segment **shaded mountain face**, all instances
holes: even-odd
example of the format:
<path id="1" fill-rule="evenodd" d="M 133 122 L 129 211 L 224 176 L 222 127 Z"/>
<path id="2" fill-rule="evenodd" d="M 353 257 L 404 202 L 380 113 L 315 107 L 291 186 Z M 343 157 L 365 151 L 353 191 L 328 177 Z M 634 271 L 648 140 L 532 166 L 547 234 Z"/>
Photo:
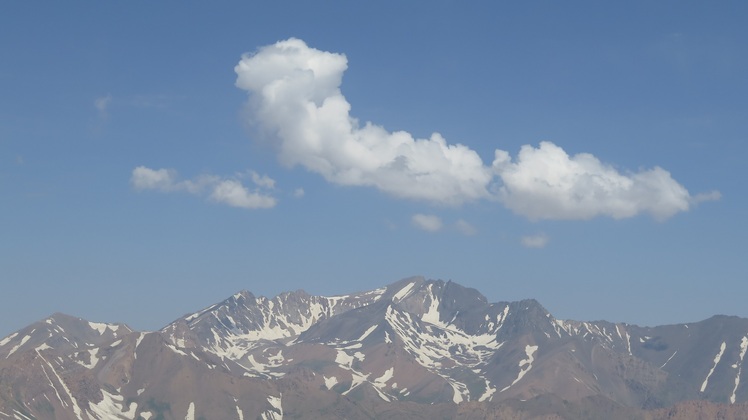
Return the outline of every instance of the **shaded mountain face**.
<path id="1" fill-rule="evenodd" d="M 219 303 L 183 317 L 154 332 L 137 332 L 122 324 L 93 323 L 58 313 L 0 340 L 0 418 L 36 419 L 197 419 L 202 418 L 275 419 L 284 417 L 323 418 L 650 418 L 717 412 L 727 417 L 748 418 L 748 379 L 744 378 L 743 363 L 748 345 L 748 319 L 720 316 L 696 323 L 646 328 L 625 324 L 557 320 L 534 300 L 491 303 L 477 291 L 452 282 L 408 278 L 376 290 L 335 297 L 312 296 L 302 291 L 284 293 L 271 299 L 242 291 Z"/>

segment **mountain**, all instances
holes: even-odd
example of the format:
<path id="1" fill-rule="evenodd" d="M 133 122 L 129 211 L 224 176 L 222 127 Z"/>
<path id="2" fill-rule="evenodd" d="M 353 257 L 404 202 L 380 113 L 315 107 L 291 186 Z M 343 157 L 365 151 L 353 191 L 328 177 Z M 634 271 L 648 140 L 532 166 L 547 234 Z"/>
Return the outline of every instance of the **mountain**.
<path id="1" fill-rule="evenodd" d="M 223 301 L 183 317 L 155 332 L 139 332 L 121 324 L 94 323 L 62 314 L 53 315 L 0 340 L 0 418 L 27 419 L 147 419 L 414 418 L 515 418 L 572 419 L 589 418 L 628 419 L 701 418 L 748 418 L 748 384 L 741 367 L 748 348 L 748 319 L 718 316 L 696 323 L 650 327 L 611 323 L 557 320 L 535 300 L 491 303 L 477 291 L 455 283 L 414 278 L 405 279 L 376 290 L 333 297 L 312 296 L 302 290 L 267 298 L 243 290 Z"/>

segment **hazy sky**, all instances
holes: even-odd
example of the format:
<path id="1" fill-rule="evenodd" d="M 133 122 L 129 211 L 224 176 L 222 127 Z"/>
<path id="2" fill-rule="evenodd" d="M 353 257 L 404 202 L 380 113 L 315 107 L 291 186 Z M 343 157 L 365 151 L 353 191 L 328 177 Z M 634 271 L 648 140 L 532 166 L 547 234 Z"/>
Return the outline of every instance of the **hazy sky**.
<path id="1" fill-rule="evenodd" d="M 647 325 L 696 321 L 717 314 L 748 316 L 748 269 L 746 176 L 748 145 L 748 7 L 747 3 L 659 2 L 353 2 L 166 2 L 4 3 L 0 15 L 0 337 L 57 311 L 96 321 L 125 322 L 137 329 L 157 329 L 181 315 L 215 303 L 242 289 L 268 296 L 295 289 L 329 295 L 376 288 L 412 275 L 453 281 L 480 290 L 491 302 L 535 298 L 558 318 L 624 322 Z"/>

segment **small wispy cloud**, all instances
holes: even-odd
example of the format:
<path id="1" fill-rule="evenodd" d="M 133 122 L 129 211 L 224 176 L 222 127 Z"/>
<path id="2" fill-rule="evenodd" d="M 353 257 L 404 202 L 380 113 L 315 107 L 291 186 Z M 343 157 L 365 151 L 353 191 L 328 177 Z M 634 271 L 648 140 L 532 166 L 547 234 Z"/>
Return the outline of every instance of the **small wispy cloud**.
<path id="1" fill-rule="evenodd" d="M 455 224 L 455 226 L 460 233 L 467 236 L 472 236 L 476 234 L 477 232 L 476 228 L 466 221 L 462 219 L 459 219 Z"/>
<path id="2" fill-rule="evenodd" d="M 302 188 L 298 188 L 293 191 L 293 196 L 296 198 L 300 198 L 304 197 L 305 193 L 305 190 Z"/>
<path id="3" fill-rule="evenodd" d="M 211 187 L 210 199 L 216 202 L 226 204 L 230 206 L 248 209 L 271 208 L 276 205 L 276 199 L 271 196 L 257 192 L 251 192 L 238 181 L 229 179 L 230 180 L 221 180 Z"/>
<path id="4" fill-rule="evenodd" d="M 442 229 L 443 224 L 441 220 L 438 216 L 434 215 L 418 214 L 414 214 L 411 219 L 413 225 L 419 229 L 429 232 L 436 232 Z"/>
<path id="5" fill-rule="evenodd" d="M 275 189 L 275 180 L 266 175 L 261 175 L 254 171 L 250 171 L 251 177 L 254 184 L 260 187 L 271 189 Z"/>
<path id="6" fill-rule="evenodd" d="M 524 247 L 529 248 L 543 248 L 549 243 L 550 239 L 548 236 L 543 233 L 538 233 L 540 234 L 523 236 L 521 238 L 521 243 Z"/>
<path id="7" fill-rule="evenodd" d="M 162 192 L 186 192 L 194 195 L 205 196 L 212 201 L 235 207 L 250 209 L 273 208 L 278 202 L 273 196 L 263 192 L 261 188 L 274 188 L 274 181 L 265 175 L 253 177 L 258 180 L 258 189 L 251 191 L 241 183 L 239 179 L 232 178 L 224 179 L 214 175 L 202 175 L 192 179 L 180 180 L 177 172 L 171 169 L 153 169 L 143 166 L 139 166 L 132 171 L 131 183 L 137 191 L 152 190 Z"/>
<path id="8" fill-rule="evenodd" d="M 108 95 L 99 97 L 94 100 L 94 106 L 97 110 L 101 118 L 108 118 L 108 109 L 112 101 L 112 97 L 111 94 L 106 94 Z"/>
<path id="9" fill-rule="evenodd" d="M 702 202 L 711 201 L 716 201 L 720 200 L 722 196 L 720 191 L 712 191 L 711 192 L 698 194 L 692 197 L 692 204 L 698 204 Z"/>

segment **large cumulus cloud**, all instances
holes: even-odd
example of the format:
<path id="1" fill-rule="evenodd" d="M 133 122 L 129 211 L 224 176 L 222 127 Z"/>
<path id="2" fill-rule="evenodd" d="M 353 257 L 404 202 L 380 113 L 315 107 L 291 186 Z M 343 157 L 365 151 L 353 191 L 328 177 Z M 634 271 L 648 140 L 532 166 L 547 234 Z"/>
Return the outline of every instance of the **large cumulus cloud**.
<path id="1" fill-rule="evenodd" d="M 416 139 L 407 132 L 389 132 L 379 126 L 369 123 L 362 125 L 349 114 L 350 105 L 340 91 L 343 73 L 348 65 L 344 55 L 320 51 L 309 47 L 302 40 L 290 39 L 260 49 L 255 55 L 245 55 L 235 69 L 238 76 L 236 85 L 250 93 L 251 118 L 255 124 L 277 142 L 280 161 L 287 166 L 300 165 L 336 184 L 358 186 L 372 186 L 398 197 L 421 199 L 439 203 L 456 204 L 491 196 L 487 188 L 493 176 L 490 168 L 486 167 L 477 153 L 464 145 L 450 145 L 437 133 L 426 139 Z"/>
<path id="2" fill-rule="evenodd" d="M 589 154 L 568 155 L 562 148 L 545 141 L 537 147 L 523 146 L 515 160 L 507 152 L 497 149 L 493 163 L 487 166 L 475 151 L 462 144 L 449 144 L 438 132 L 421 140 L 404 131 L 391 132 L 371 122 L 361 123 L 350 115 L 350 106 L 340 89 L 347 62 L 345 55 L 310 48 L 301 40 L 293 38 L 260 48 L 253 54 L 245 54 L 235 69 L 237 75 L 236 86 L 249 94 L 249 120 L 276 145 L 280 162 L 290 167 L 299 165 L 335 184 L 374 187 L 393 196 L 450 205 L 485 199 L 499 201 L 516 213 L 531 219 L 587 219 L 598 216 L 624 218 L 647 212 L 657 219 L 665 219 L 690 207 L 696 201 L 703 198 L 718 198 L 717 192 L 695 198 L 664 169 L 657 167 L 636 172 L 621 172 Z"/>

